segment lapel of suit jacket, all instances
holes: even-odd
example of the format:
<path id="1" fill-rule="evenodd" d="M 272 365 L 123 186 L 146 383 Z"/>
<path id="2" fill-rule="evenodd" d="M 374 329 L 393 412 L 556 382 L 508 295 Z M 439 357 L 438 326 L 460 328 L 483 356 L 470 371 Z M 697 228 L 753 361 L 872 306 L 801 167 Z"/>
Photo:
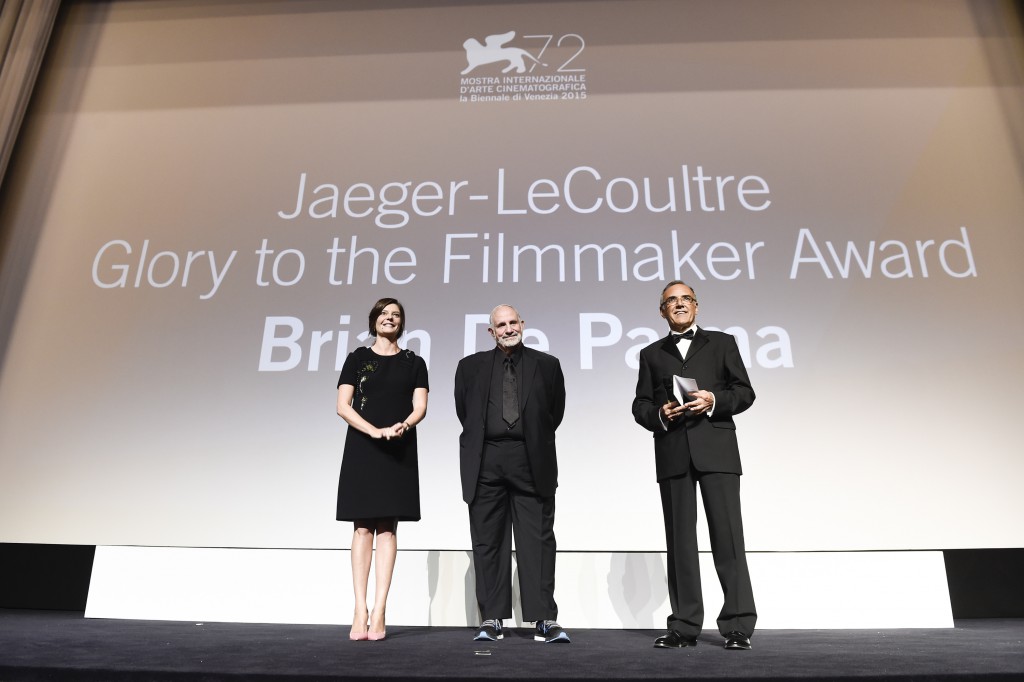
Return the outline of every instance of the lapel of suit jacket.
<path id="1" fill-rule="evenodd" d="M 708 344 L 710 340 L 709 336 L 701 328 L 696 329 L 694 337 L 691 341 L 685 360 L 690 360 Z"/>
<path id="2" fill-rule="evenodd" d="M 522 384 L 519 391 L 520 412 L 525 414 L 525 408 L 530 396 L 532 392 L 532 387 L 535 375 L 538 369 L 538 363 L 529 348 L 523 346 L 520 360 L 522 364 L 521 373 Z"/>
<path id="3" fill-rule="evenodd" d="M 495 348 L 483 357 L 478 370 L 477 400 L 480 405 L 485 406 L 481 414 L 486 415 L 486 407 L 488 404 L 492 378 L 494 369 L 494 364 L 501 352 Z"/>
<path id="4" fill-rule="evenodd" d="M 670 355 L 679 362 L 684 361 L 678 349 L 677 342 L 672 337 L 670 332 L 662 341 L 662 350 Z"/>

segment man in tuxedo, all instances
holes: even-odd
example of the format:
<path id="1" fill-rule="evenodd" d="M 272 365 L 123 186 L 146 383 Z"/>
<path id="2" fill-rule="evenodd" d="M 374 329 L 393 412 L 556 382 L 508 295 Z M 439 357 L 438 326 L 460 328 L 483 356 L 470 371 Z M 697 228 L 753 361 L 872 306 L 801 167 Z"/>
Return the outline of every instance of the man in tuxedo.
<path id="1" fill-rule="evenodd" d="M 724 604 L 716 622 L 729 650 L 749 650 L 756 614 L 745 552 L 740 506 L 740 459 L 733 416 L 746 410 L 756 399 L 734 338 L 726 333 L 704 330 L 695 325 L 698 305 L 693 289 L 681 281 L 672 281 L 661 291 L 660 314 L 667 321 L 671 334 L 645 347 L 639 354 L 639 372 L 632 412 L 637 423 L 653 433 L 657 479 L 659 483 L 666 531 L 668 587 L 672 612 L 668 619 L 668 633 L 655 639 L 655 648 L 695 647 L 704 619 L 696 531 L 696 485 L 700 485 L 716 571 L 724 594 Z M 679 401 L 673 396 L 673 376 L 695 379 L 697 387 Z"/>
<path id="2" fill-rule="evenodd" d="M 557 624 L 557 606 L 554 600 L 556 542 L 553 529 L 557 480 L 555 431 L 563 419 L 565 403 L 564 379 L 558 358 L 522 345 L 523 322 L 514 307 L 500 304 L 491 313 L 488 331 L 495 340 L 495 348 L 470 355 L 459 361 L 455 379 L 455 405 L 463 430 L 460 436 L 460 463 L 463 498 L 468 503 L 478 605 L 483 621 L 474 639 L 492 642 L 503 638 L 502 620 L 512 617 L 511 584 L 511 537 L 514 530 L 523 619 L 536 622 L 535 640 L 547 642 L 570 642 L 568 634 Z"/>

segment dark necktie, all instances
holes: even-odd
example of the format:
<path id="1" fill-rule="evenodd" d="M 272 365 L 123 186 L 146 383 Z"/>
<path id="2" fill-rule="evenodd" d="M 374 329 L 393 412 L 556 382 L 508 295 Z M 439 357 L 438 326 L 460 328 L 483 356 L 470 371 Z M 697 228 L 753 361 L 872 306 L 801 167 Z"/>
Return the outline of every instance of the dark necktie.
<path id="1" fill-rule="evenodd" d="M 518 420 L 520 416 L 518 394 L 514 362 L 507 356 L 504 360 L 504 372 L 502 398 L 502 418 L 511 428 Z"/>
<path id="2" fill-rule="evenodd" d="M 690 329 L 685 332 L 681 333 L 676 333 L 674 332 L 671 334 L 673 341 L 677 342 L 681 339 L 685 339 L 692 340 L 694 337 L 694 329 Z"/>

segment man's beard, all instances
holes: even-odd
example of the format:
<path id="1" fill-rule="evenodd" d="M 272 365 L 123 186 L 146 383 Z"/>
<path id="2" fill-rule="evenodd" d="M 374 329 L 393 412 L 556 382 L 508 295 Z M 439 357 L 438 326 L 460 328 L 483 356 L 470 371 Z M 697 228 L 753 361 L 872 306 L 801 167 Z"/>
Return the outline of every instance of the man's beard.
<path id="1" fill-rule="evenodd" d="M 515 336 L 509 337 L 498 337 L 498 344 L 505 348 L 511 348 L 521 342 L 522 338 L 522 334 L 516 334 Z"/>

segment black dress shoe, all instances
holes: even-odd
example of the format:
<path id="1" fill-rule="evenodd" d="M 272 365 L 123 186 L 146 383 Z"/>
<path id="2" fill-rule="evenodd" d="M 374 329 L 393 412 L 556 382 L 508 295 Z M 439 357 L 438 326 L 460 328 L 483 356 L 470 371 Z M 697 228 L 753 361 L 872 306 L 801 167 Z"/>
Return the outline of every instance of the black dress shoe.
<path id="1" fill-rule="evenodd" d="M 725 635 L 726 639 L 724 648 L 728 650 L 751 650 L 750 638 L 737 631 L 731 631 Z"/>
<path id="2" fill-rule="evenodd" d="M 697 642 L 696 638 L 687 638 L 671 629 L 668 633 L 657 638 L 654 643 L 654 648 L 677 648 L 692 647 L 696 646 Z"/>

